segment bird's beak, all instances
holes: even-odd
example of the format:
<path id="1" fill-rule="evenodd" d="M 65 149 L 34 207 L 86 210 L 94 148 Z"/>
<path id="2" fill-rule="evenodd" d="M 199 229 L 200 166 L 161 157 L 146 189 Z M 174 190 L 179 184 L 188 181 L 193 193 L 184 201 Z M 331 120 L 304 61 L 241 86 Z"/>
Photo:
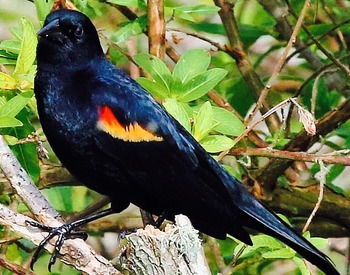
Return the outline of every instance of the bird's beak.
<path id="1" fill-rule="evenodd" d="M 62 33 L 60 29 L 59 19 L 55 19 L 46 25 L 40 30 L 36 33 L 41 37 L 46 38 L 50 40 L 62 42 L 65 37 Z"/>

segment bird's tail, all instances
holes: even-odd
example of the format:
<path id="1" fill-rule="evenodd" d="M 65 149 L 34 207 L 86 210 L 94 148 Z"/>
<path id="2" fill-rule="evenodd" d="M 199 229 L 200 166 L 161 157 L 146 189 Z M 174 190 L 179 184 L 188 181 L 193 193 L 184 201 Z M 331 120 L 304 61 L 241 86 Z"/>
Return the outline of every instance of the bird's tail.
<path id="1" fill-rule="evenodd" d="M 282 241 L 296 251 L 306 259 L 319 268 L 328 275 L 341 275 L 339 273 L 326 255 L 321 252 L 309 242 L 298 234 L 286 223 L 275 214 L 259 202 L 248 195 L 243 198 L 244 202 L 240 203 L 240 209 L 244 215 L 244 219 L 249 221 L 245 226 L 251 227 L 271 236 L 275 237 Z"/>

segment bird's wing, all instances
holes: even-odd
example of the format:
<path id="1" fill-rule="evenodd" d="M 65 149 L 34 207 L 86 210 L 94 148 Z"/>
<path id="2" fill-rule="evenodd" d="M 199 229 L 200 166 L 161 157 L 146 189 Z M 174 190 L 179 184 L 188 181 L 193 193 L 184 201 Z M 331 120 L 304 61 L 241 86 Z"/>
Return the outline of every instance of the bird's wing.
<path id="1" fill-rule="evenodd" d="M 125 76 L 121 79 L 107 78 L 98 78 L 98 89 L 94 88 L 95 92 L 92 99 L 98 111 L 98 120 L 96 125 L 99 130 L 108 134 L 115 139 L 131 143 L 154 142 L 166 143 L 169 146 L 175 146 L 178 150 L 184 163 L 194 168 L 198 166 L 198 160 L 193 145 L 183 135 L 183 129 L 179 129 L 179 124 L 163 110 L 163 109 L 150 95 L 131 79 Z"/>
<path id="2" fill-rule="evenodd" d="M 144 90 L 129 78 L 125 76 L 120 78 L 98 78 L 98 84 L 93 88 L 94 94 L 92 99 L 98 111 L 98 120 L 96 124 L 99 133 L 96 137 L 96 142 L 99 148 L 123 165 L 134 176 L 145 177 L 151 177 L 147 184 L 152 184 L 151 188 L 156 191 L 162 189 L 163 196 L 172 192 L 176 192 L 180 189 L 193 195 L 187 194 L 187 205 L 191 203 L 191 197 L 202 197 L 209 209 L 216 209 L 218 213 L 226 213 L 221 216 L 230 216 L 231 230 L 223 225 L 222 228 L 213 229 L 219 232 L 216 236 L 224 238 L 227 232 L 234 231 L 234 235 L 247 243 L 251 243 L 250 237 L 241 226 L 235 213 L 231 208 L 232 204 L 231 197 L 226 185 L 232 183 L 223 183 L 220 174 L 216 170 L 224 169 L 212 159 L 191 135 L 172 117 Z M 134 149 L 144 150 L 147 157 L 132 158 L 126 165 L 127 154 L 133 155 Z M 127 150 L 126 157 L 120 159 L 123 150 Z M 171 170 L 176 174 L 171 181 Z M 164 180 L 153 180 L 158 176 Z M 140 158 L 143 160 L 137 165 L 136 163 Z M 180 199 L 185 200 L 183 195 Z"/>

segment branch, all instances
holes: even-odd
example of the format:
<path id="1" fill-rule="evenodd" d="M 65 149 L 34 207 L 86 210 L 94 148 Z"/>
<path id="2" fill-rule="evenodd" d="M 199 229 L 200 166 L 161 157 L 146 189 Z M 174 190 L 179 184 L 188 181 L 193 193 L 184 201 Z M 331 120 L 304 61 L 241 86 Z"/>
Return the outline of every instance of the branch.
<path id="1" fill-rule="evenodd" d="M 273 158 L 293 160 L 294 161 L 313 162 L 315 163 L 321 160 L 325 163 L 347 165 L 345 166 L 350 166 L 350 156 L 337 156 L 337 151 L 330 154 L 312 154 L 304 152 L 295 152 L 280 150 L 269 148 L 238 148 L 236 149 L 231 149 L 229 154 L 234 155 L 249 156 L 253 156 Z"/>
<path id="2" fill-rule="evenodd" d="M 234 16 L 233 7 L 233 3 L 223 0 L 214 0 L 215 5 L 220 8 L 219 14 L 225 28 L 227 36 L 229 40 L 230 44 L 226 51 L 230 56 L 236 60 L 237 66 L 241 74 L 249 88 L 252 93 L 253 97 L 258 101 L 261 91 L 265 88 L 261 81 L 250 61 L 245 50 L 242 42 L 240 38 L 238 27 Z M 274 114 L 266 120 L 268 126 L 271 131 L 275 131 L 279 129 L 280 122 L 277 116 Z M 264 100 L 261 110 L 263 113 L 267 112 L 270 108 L 270 104 Z"/>
<path id="3" fill-rule="evenodd" d="M 292 25 L 286 16 L 287 12 L 287 7 L 284 3 L 284 1 L 270 0 L 259 0 L 259 2 L 263 7 L 276 21 L 276 28 L 279 33 L 284 39 L 284 40 L 288 41 L 292 33 Z M 308 48 L 306 48 L 306 44 L 302 40 L 297 37 L 293 46 L 297 49 L 303 49 L 301 52 L 301 56 L 307 60 L 310 65 L 313 69 L 317 70 L 322 67 L 324 64 L 321 59 Z M 341 79 L 338 73 L 334 73 L 329 75 L 328 75 L 326 80 L 329 87 L 334 87 L 340 91 L 344 88 L 345 81 Z"/>
<path id="4" fill-rule="evenodd" d="M 316 123 L 316 127 L 317 131 L 316 135 L 312 136 L 308 135 L 306 131 L 301 132 L 288 143 L 283 150 L 290 151 L 307 151 L 314 143 L 318 141 L 320 136 L 324 136 L 330 132 L 336 129 L 341 124 L 347 121 L 350 117 L 350 99 L 348 99 L 335 109 L 324 116 Z M 264 190 L 270 192 L 274 187 L 278 177 L 290 166 L 292 161 L 288 160 L 288 161 L 281 159 L 271 159 L 268 163 L 261 171 L 256 180 L 264 186 Z"/>
<path id="5" fill-rule="evenodd" d="M 148 17 L 149 25 L 148 29 L 149 49 L 149 53 L 163 60 L 165 57 L 165 33 L 166 27 L 165 29 L 164 8 L 164 0 L 149 0 L 147 6 L 148 4 Z"/>
<path id="6" fill-rule="evenodd" d="M 321 205 L 313 221 L 310 226 L 310 232 L 314 235 L 322 237 L 348 237 L 350 233 L 350 217 L 348 214 L 350 210 L 350 199 L 335 193 L 326 188 L 325 188 Z M 272 193 L 269 199 L 263 201 L 277 213 L 282 213 L 291 218 L 291 222 L 301 231 L 305 224 L 307 218 L 315 207 L 315 205 L 319 197 L 319 186 L 315 185 L 308 187 L 300 187 L 276 188 Z M 293 219 L 293 215 L 297 217 L 296 219 Z"/>
<path id="7" fill-rule="evenodd" d="M 284 65 L 288 54 L 297 38 L 297 35 L 301 27 L 306 15 L 307 10 L 310 4 L 310 0 L 306 0 L 304 4 L 303 8 L 291 35 L 286 46 L 277 63 L 268 82 L 267 83 L 261 93 L 257 103 L 253 111 L 248 117 L 245 123 L 246 123 L 247 126 L 251 121 L 252 119 L 261 108 L 263 105 L 271 88 L 272 84 L 276 82 L 279 75 Z"/>
<path id="8" fill-rule="evenodd" d="M 17 275 L 35 275 L 34 273 L 29 271 L 25 268 L 15 263 L 9 262 L 4 256 L 0 255 L 0 266 L 4 267 L 12 272 Z"/>
<path id="9" fill-rule="evenodd" d="M 153 226 L 147 225 L 145 229 L 139 230 L 135 233 L 125 236 L 128 242 L 121 255 L 122 266 L 128 270 L 133 274 L 137 275 L 149 274 L 147 275 L 170 274 L 175 274 L 192 275 L 196 274 L 207 275 L 211 274 L 205 258 L 203 249 L 198 236 L 198 231 L 193 228 L 188 218 L 182 214 L 175 216 L 175 225 L 167 225 L 164 232 L 154 228 Z"/>

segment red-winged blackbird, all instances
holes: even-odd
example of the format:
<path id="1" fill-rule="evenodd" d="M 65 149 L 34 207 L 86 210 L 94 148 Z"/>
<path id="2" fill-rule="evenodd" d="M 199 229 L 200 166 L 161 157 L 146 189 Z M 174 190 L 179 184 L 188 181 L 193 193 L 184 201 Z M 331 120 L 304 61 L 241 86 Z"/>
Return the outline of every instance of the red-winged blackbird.
<path id="1" fill-rule="evenodd" d="M 126 208 L 130 202 L 155 215 L 164 214 L 166 219 L 173 220 L 174 215 L 181 213 L 187 215 L 198 230 L 219 239 L 223 239 L 229 234 L 248 244 L 253 244 L 243 225 L 278 238 L 287 244 L 327 274 L 339 274 L 326 256 L 298 234 L 245 190 L 241 183 L 226 172 L 173 117 L 168 114 L 149 94 L 132 79 L 110 63 L 104 56 L 95 27 L 85 15 L 76 11 L 58 10 L 48 16 L 42 29 L 38 33 L 40 37 L 37 50 L 38 71 L 35 80 L 35 92 L 41 123 L 48 140 L 57 156 L 68 170 L 82 183 L 94 190 L 111 198 L 112 211 L 119 212 Z M 70 231 L 60 228 L 59 233 Z"/>

